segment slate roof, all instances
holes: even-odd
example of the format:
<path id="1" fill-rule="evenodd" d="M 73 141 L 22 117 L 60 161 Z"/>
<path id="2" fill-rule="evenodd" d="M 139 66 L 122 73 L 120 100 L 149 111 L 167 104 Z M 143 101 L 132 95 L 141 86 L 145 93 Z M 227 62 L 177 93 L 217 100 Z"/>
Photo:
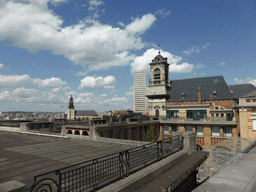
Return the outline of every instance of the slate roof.
<path id="1" fill-rule="evenodd" d="M 214 76 L 212 77 L 208 77 L 194 78 L 179 80 L 172 80 L 171 82 L 171 86 L 170 97 L 168 101 L 197 101 L 198 99 L 198 87 L 201 87 L 202 101 L 206 100 L 219 100 L 233 99 L 234 97 L 227 85 L 223 77 L 224 76 Z M 212 95 L 215 90 L 216 92 L 216 96 L 215 96 L 211 99 L 211 95 Z M 182 100 L 182 96 L 183 92 L 185 94 L 185 98 L 186 99 Z"/>
<path id="2" fill-rule="evenodd" d="M 78 116 L 98 116 L 98 115 L 95 110 L 75 110 L 75 115 Z"/>
<path id="3" fill-rule="evenodd" d="M 234 93 L 234 98 L 237 99 L 241 98 L 241 97 L 246 95 L 253 91 L 255 91 L 256 89 L 252 84 L 238 84 L 236 85 L 230 85 L 228 86 L 230 90 L 232 90 Z"/>
<path id="4" fill-rule="evenodd" d="M 253 91 L 241 97 L 245 98 L 250 97 L 255 97 L 256 95 L 256 90 L 254 91 Z"/>

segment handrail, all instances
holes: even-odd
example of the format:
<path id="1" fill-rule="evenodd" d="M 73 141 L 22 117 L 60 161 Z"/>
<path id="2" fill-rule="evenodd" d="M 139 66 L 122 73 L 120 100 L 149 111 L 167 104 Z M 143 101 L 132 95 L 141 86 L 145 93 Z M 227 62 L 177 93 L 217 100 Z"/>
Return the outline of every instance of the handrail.
<path id="1" fill-rule="evenodd" d="M 183 149 L 183 137 L 179 135 L 171 137 L 155 142 L 136 147 L 130 149 L 106 155 L 96 158 L 85 161 L 79 162 L 73 165 L 68 166 L 52 171 L 51 171 L 34 176 L 34 183 L 27 190 L 31 192 L 38 191 L 43 191 L 48 192 L 52 191 L 63 192 L 73 191 L 92 190 L 98 189 L 106 185 L 114 182 L 120 179 L 124 178 L 137 171 L 176 152 Z"/>

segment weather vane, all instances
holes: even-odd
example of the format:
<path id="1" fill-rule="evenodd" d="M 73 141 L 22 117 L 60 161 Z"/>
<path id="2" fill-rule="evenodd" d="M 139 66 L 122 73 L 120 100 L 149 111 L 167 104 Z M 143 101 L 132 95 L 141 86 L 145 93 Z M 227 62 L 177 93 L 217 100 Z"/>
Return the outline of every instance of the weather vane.
<path id="1" fill-rule="evenodd" d="M 160 41 L 158 41 L 158 45 L 159 49 L 158 53 L 160 56 Z"/>

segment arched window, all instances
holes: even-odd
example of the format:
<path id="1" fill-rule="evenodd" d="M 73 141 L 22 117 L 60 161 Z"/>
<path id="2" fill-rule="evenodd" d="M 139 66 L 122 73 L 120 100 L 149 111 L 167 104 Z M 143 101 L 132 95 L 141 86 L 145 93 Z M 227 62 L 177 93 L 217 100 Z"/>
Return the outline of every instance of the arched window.
<path id="1" fill-rule="evenodd" d="M 82 133 L 83 136 L 89 136 L 87 129 L 86 131 L 85 129 Z"/>
<path id="2" fill-rule="evenodd" d="M 160 69 L 158 68 L 154 70 L 154 82 L 155 84 L 159 84 L 161 80 L 160 77 Z"/>
<path id="3" fill-rule="evenodd" d="M 72 130 L 70 129 L 68 129 L 67 132 L 67 134 L 72 134 Z"/>
<path id="4" fill-rule="evenodd" d="M 80 131 L 79 130 L 75 130 L 74 135 L 80 135 Z"/>
<path id="5" fill-rule="evenodd" d="M 155 111 L 155 116 L 159 117 L 159 110 L 157 108 Z"/>

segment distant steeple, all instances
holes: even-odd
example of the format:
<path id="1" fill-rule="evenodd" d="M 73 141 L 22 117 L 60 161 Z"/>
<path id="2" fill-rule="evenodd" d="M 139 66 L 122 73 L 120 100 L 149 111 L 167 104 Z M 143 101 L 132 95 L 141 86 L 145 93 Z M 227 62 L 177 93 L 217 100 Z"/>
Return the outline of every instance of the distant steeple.
<path id="1" fill-rule="evenodd" d="M 159 49 L 158 53 L 160 56 L 161 51 L 160 50 L 160 41 L 158 41 L 158 45 Z"/>
<path id="2" fill-rule="evenodd" d="M 73 99 L 72 95 L 71 95 L 69 104 L 68 109 L 74 109 L 74 106 Z"/>

